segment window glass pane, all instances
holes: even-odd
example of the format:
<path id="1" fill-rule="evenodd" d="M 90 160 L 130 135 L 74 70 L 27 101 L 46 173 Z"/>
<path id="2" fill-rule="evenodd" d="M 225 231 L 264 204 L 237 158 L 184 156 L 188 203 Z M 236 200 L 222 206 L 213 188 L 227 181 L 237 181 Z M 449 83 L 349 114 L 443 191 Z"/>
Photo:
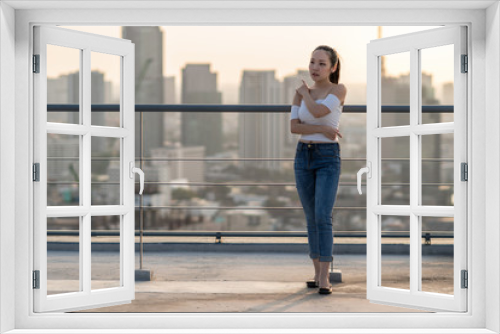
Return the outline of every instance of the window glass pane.
<path id="1" fill-rule="evenodd" d="M 92 157 L 91 167 L 92 179 L 92 192 L 91 205 L 121 205 L 120 186 L 121 172 L 120 163 L 121 139 L 119 138 L 91 137 Z"/>
<path id="2" fill-rule="evenodd" d="M 120 104 L 121 74 L 121 57 L 119 56 L 95 52 L 91 52 L 91 101 L 92 105 L 112 104 Z M 93 110 L 91 114 L 91 125 L 120 127 L 120 111 L 107 111 L 105 112 Z"/>
<path id="3" fill-rule="evenodd" d="M 280 113 L 241 113 L 238 118 L 239 138 L 239 157 L 244 158 L 279 158 L 283 157 L 282 148 L 286 137 L 279 135 L 285 132 L 285 124 L 289 124 L 289 115 Z M 280 168 L 281 161 L 263 161 L 257 165 L 262 168 L 271 170 Z"/>
<path id="4" fill-rule="evenodd" d="M 81 50 L 53 45 L 47 44 L 47 104 L 74 104 L 76 109 L 72 110 L 52 111 L 47 113 L 47 121 L 61 123 L 80 124 L 79 118 L 80 118 L 79 108 L 80 94 L 80 58 Z"/>
<path id="5" fill-rule="evenodd" d="M 204 156 L 213 156 L 223 152 L 222 113 L 190 113 L 181 114 L 182 129 L 181 132 L 182 133 L 181 140 L 182 146 L 186 147 L 197 146 L 204 147 Z M 241 132 L 245 130 L 240 127 Z"/>
<path id="6" fill-rule="evenodd" d="M 80 217 L 61 217 L 59 218 L 47 218 L 47 295 L 81 291 L 80 286 Z"/>
<path id="7" fill-rule="evenodd" d="M 410 205 L 410 163 L 409 159 L 410 145 L 410 137 L 390 137 L 388 138 L 381 138 L 381 154 L 382 158 L 381 165 L 381 205 Z"/>
<path id="8" fill-rule="evenodd" d="M 454 102 L 454 70 L 455 66 L 454 59 L 454 45 L 447 45 L 438 47 L 423 49 L 420 50 L 421 64 L 421 81 L 422 103 L 423 108 L 421 116 L 422 124 L 445 122 L 453 122 L 454 118 L 453 110 Z M 446 106 L 451 107 L 448 113 L 438 109 L 426 112 L 426 106 L 435 106 L 439 108 Z"/>
<path id="9" fill-rule="evenodd" d="M 422 276 L 421 291 L 449 294 L 454 294 L 454 219 L 450 217 L 421 217 L 423 235 L 428 234 L 428 238 L 422 238 Z"/>
<path id="10" fill-rule="evenodd" d="M 176 143 L 181 143 L 181 112 L 169 112 L 167 113 L 163 113 L 163 124 L 164 134 L 163 138 L 165 146 L 172 145 Z M 237 126 L 233 126 L 230 129 L 224 126 L 224 131 L 230 131 L 234 133 L 238 132 Z M 139 151 L 136 151 L 136 156 L 139 156 Z M 232 143 L 237 146 L 237 141 Z M 223 115 L 224 119 L 228 115 Z M 225 138 L 227 136 L 225 133 Z"/>
<path id="11" fill-rule="evenodd" d="M 381 121 L 381 127 L 410 125 L 409 111 L 410 99 L 410 52 L 404 52 L 380 57 L 381 67 L 381 71 L 380 75 L 381 81 L 381 104 L 382 108 Z M 392 106 L 404 106 L 408 109 L 403 112 L 384 112 L 384 106 L 389 108 Z"/>
<path id="12" fill-rule="evenodd" d="M 422 168 L 422 205 L 449 206 L 454 206 L 454 133 L 448 134 L 426 135 L 421 137 L 422 144 L 421 151 L 422 160 L 421 164 Z"/>
<path id="13" fill-rule="evenodd" d="M 174 124 L 168 124 L 172 118 L 170 113 L 156 112 L 145 112 L 143 115 L 143 129 L 145 129 L 142 134 L 142 148 L 140 144 L 140 127 L 136 127 L 136 152 L 135 150 L 136 157 L 140 157 L 141 153 L 145 157 L 151 157 L 153 158 L 165 156 L 165 151 L 170 151 L 174 149 L 192 151 L 196 152 L 196 157 L 205 157 L 205 151 L 199 148 L 203 148 L 205 144 L 192 142 L 182 145 L 178 136 L 184 131 L 180 128 L 173 129 Z M 139 113 L 136 116 L 136 124 L 141 124 L 140 122 Z M 172 134 L 167 130 L 172 128 Z M 195 131 L 201 131 L 198 127 Z M 181 126 L 177 122 L 176 126 Z M 208 137 L 204 139 L 208 142 Z M 192 153 L 188 156 L 193 157 Z M 210 112 L 208 115 L 212 115 Z M 188 114 L 193 114 L 189 112 Z"/>
<path id="14" fill-rule="evenodd" d="M 410 216 L 381 216 L 380 219 L 381 224 L 380 228 L 382 240 L 381 249 L 381 286 L 404 289 L 410 289 Z"/>
<path id="15" fill-rule="evenodd" d="M 249 230 L 264 231 L 304 231 L 305 218 L 294 183 L 287 178 L 285 182 L 291 182 L 291 185 L 248 185 L 228 186 L 215 184 L 203 186 L 196 181 L 194 185 L 188 185 L 183 180 L 173 179 L 169 181 L 161 181 L 162 173 L 168 176 L 170 171 L 168 163 L 155 163 L 154 167 L 148 166 L 144 167 L 145 175 L 145 186 L 143 196 L 137 195 L 139 188 L 139 181 L 136 177 L 136 207 L 143 199 L 145 229 L 150 230 L 245 231 Z M 360 196 L 355 197 L 351 192 L 351 185 L 340 185 L 334 211 L 334 229 L 338 231 L 365 231 L 366 203 L 366 197 Z M 254 205 L 263 208 L 252 210 L 242 210 L 237 207 L 248 200 L 252 200 Z M 248 215 L 261 215 L 261 223 L 257 225 L 247 225 Z M 235 207 L 235 210 L 220 210 L 216 208 L 220 206 Z M 199 206 L 195 209 L 185 208 L 187 202 L 192 206 Z M 136 225 L 141 217 L 136 215 Z M 231 221 L 226 218 L 231 215 Z"/>
<path id="16" fill-rule="evenodd" d="M 120 252 L 121 216 L 93 216 L 91 219 L 91 228 L 92 232 L 91 243 L 91 289 L 93 290 L 106 288 L 121 287 L 120 276 L 121 271 L 120 262 Z"/>
<path id="17" fill-rule="evenodd" d="M 80 175 L 80 159 L 79 157 L 80 137 L 74 135 L 50 134 L 47 134 L 47 206 L 59 206 L 80 205 L 80 189 L 79 185 Z"/>

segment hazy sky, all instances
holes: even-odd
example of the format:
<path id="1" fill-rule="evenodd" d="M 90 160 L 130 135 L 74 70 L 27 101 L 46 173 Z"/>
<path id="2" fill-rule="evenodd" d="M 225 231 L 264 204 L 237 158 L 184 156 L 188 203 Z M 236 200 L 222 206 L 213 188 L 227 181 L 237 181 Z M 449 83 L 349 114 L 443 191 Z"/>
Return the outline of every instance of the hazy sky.
<path id="1" fill-rule="evenodd" d="M 181 69 L 188 63 L 211 63 L 211 71 L 218 74 L 219 91 L 228 86 L 239 86 L 243 69 L 256 70 L 276 70 L 276 78 L 281 80 L 286 76 L 296 73 L 297 69 L 308 69 L 309 59 L 314 48 L 323 44 L 333 47 L 339 52 L 341 61 L 341 81 L 347 85 L 351 83 L 364 83 L 366 79 L 366 46 L 370 41 L 377 38 L 377 27 L 373 26 L 238 26 L 160 26 L 164 36 L 163 51 L 164 63 L 163 72 L 165 76 L 176 76 L 177 90 L 180 86 Z M 453 78 L 452 66 L 446 67 L 450 59 L 442 52 L 435 52 L 432 57 L 432 62 L 426 62 L 427 69 L 434 72 L 433 80 L 436 86 Z M 69 57 L 63 52 L 58 52 L 52 55 L 49 77 L 54 77 L 77 70 L 78 59 Z M 93 58 L 92 70 L 97 69 L 105 72 L 105 80 L 118 81 L 119 75 L 119 66 L 104 59 Z M 121 27 L 109 26 L 87 27 L 72 27 L 64 27 L 97 34 L 121 38 Z M 387 26 L 383 29 L 383 37 L 387 37 L 435 28 L 426 26 L 415 27 Z M 410 70 L 395 59 L 387 64 L 387 74 L 393 76 Z"/>

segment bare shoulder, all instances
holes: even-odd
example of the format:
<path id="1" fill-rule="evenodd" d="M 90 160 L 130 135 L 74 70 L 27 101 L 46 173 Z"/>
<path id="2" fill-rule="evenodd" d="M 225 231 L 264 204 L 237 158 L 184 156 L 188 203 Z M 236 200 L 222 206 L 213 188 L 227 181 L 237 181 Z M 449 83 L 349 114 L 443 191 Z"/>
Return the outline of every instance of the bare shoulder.
<path id="1" fill-rule="evenodd" d="M 340 101 L 343 106 L 345 99 L 347 93 L 347 89 L 344 84 L 336 84 L 338 85 L 334 85 L 331 89 L 331 93 L 337 96 Z"/>
<path id="2" fill-rule="evenodd" d="M 333 90 L 340 96 L 345 96 L 347 92 L 347 89 L 345 85 L 343 84 L 339 84 L 335 86 L 331 89 Z"/>

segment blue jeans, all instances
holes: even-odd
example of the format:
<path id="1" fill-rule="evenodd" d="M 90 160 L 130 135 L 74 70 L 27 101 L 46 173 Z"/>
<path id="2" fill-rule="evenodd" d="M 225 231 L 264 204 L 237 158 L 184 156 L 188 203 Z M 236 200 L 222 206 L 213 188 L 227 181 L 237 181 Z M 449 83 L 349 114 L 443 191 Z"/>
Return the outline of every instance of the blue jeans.
<path id="1" fill-rule="evenodd" d="M 311 259 L 318 259 L 322 262 L 329 262 L 333 261 L 333 237 L 332 212 L 337 193 L 341 168 L 340 147 L 338 143 L 317 143 L 307 144 L 299 141 L 297 146 L 294 167 L 296 181 L 296 185 L 306 218 L 307 222 L 307 226 L 309 249 L 309 255 Z"/>

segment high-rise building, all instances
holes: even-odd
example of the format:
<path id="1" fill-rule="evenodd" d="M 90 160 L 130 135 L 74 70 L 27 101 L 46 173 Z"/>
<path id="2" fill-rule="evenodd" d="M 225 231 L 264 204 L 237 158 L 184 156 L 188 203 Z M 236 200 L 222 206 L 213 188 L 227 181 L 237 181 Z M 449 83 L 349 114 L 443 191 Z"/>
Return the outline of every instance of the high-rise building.
<path id="1" fill-rule="evenodd" d="M 67 75 L 67 86 L 68 92 L 67 90 L 68 103 L 77 104 L 79 103 L 80 85 L 80 74 L 78 70 L 77 72 L 71 73 Z M 79 113 L 68 113 L 68 123 L 79 124 Z M 91 91 L 92 89 L 94 87 L 91 87 Z"/>
<path id="2" fill-rule="evenodd" d="M 170 112 L 164 114 L 164 141 L 165 145 L 170 145 L 174 143 L 180 142 L 181 127 L 180 116 L 180 112 Z M 169 77 L 164 77 L 164 104 L 174 104 L 178 103 L 175 81 L 174 75 Z"/>
<path id="3" fill-rule="evenodd" d="M 164 91 L 164 95 L 163 93 L 164 101 L 162 101 L 166 104 L 175 104 L 177 103 L 176 98 L 175 76 L 171 76 L 167 77 L 164 77 L 164 87 L 163 85 Z"/>
<path id="4" fill-rule="evenodd" d="M 454 103 L 454 86 L 453 82 L 447 82 L 442 84 L 442 104 L 445 105 L 453 105 Z"/>
<path id="5" fill-rule="evenodd" d="M 91 104 L 105 104 L 105 90 L 104 73 L 97 71 L 91 71 Z M 100 137 L 92 137 L 91 144 L 91 148 L 94 155 L 97 152 L 105 152 L 107 148 L 105 144 L 106 142 L 106 138 Z M 105 118 L 106 112 L 96 112 L 92 111 L 91 114 L 91 125 L 102 125 L 106 124 Z M 71 81 L 73 81 L 75 77 L 78 78 L 78 76 L 74 76 Z M 72 87 L 78 87 L 75 83 Z M 73 94 L 77 97 L 77 91 Z"/>
<path id="6" fill-rule="evenodd" d="M 97 71 L 91 71 L 91 104 L 104 104 L 106 101 L 106 95 L 107 91 L 106 86 L 104 79 L 104 73 Z M 105 112 L 91 112 L 91 124 L 96 125 L 102 125 L 106 124 L 105 117 Z"/>
<path id="7" fill-rule="evenodd" d="M 56 78 L 47 78 L 47 104 L 65 104 L 69 103 L 68 94 L 68 75 L 64 75 Z M 78 114 L 70 112 L 62 113 L 52 113 L 48 114 L 48 119 L 50 122 L 67 123 L 75 123 L 73 121 L 72 114 Z M 78 124 L 78 117 L 77 120 L 76 124 Z"/>
<path id="8" fill-rule="evenodd" d="M 207 156 L 222 152 L 223 144 L 222 117 L 222 113 L 192 112 L 181 113 L 181 125 L 182 129 L 181 136 L 181 142 L 183 146 L 205 146 Z M 217 89 L 217 73 L 210 72 L 210 64 L 187 64 L 182 70 L 182 82 L 181 103 L 186 104 L 222 104 L 222 94 Z"/>
<path id="9" fill-rule="evenodd" d="M 239 114 L 239 156 L 243 158 L 282 158 L 285 139 L 285 119 L 289 116 L 284 113 L 278 113 L 266 112 L 264 113 L 243 113 Z M 266 71 L 244 70 L 240 88 L 240 104 L 278 104 L 282 103 L 281 94 L 281 84 L 275 77 L 275 71 Z M 281 165 L 278 161 L 268 161 L 260 165 L 260 167 L 272 170 L 276 170 L 280 169 Z"/>
<path id="10" fill-rule="evenodd" d="M 130 40 L 135 44 L 135 104 L 163 104 L 164 100 L 163 53 L 163 33 L 159 27 L 145 27 L 129 26 L 127 27 L 122 27 L 122 38 Z M 143 118 L 143 139 L 145 152 L 142 152 L 144 156 L 150 156 L 150 149 L 163 146 L 164 137 L 163 120 L 164 116 L 162 112 L 156 112 L 152 113 L 144 113 Z M 141 149 L 140 144 L 140 114 L 136 112 L 135 123 L 136 124 L 135 131 L 136 141 L 135 153 L 138 157 Z"/>
<path id="11" fill-rule="evenodd" d="M 297 70 L 296 74 L 294 74 L 284 77 L 283 86 L 282 103 L 291 105 L 297 89 L 302 85 L 302 80 L 304 80 L 310 88 L 314 83 L 314 82 L 311 78 L 308 70 Z"/>

